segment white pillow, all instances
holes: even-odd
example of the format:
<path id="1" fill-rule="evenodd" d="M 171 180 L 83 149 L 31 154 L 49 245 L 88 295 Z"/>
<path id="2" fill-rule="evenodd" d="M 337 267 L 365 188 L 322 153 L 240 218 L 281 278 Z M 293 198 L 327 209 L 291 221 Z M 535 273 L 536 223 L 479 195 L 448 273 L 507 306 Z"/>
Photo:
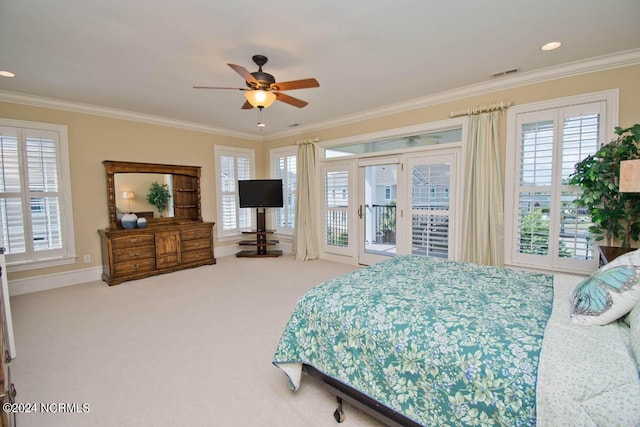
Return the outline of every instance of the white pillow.
<path id="1" fill-rule="evenodd" d="M 628 253 L 621 256 L 596 271 L 577 285 L 573 294 L 571 317 L 574 323 L 586 325 L 603 325 L 621 318 L 632 310 L 640 300 L 640 249 Z"/>
<path id="2" fill-rule="evenodd" d="M 626 317 L 625 322 L 630 326 L 630 332 L 631 346 L 638 369 L 640 373 L 640 304 L 637 304 Z"/>

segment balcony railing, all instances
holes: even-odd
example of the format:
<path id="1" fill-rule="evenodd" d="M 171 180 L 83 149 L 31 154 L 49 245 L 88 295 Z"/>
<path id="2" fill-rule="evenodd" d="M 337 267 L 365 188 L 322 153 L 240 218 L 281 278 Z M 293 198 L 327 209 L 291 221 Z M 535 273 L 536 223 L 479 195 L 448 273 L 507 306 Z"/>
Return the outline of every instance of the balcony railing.
<path id="1" fill-rule="evenodd" d="M 379 243 L 377 244 L 388 243 L 396 244 L 396 205 L 380 205 L 374 204 L 370 206 L 371 218 L 371 230 L 375 233 L 374 235 L 373 243 Z"/>

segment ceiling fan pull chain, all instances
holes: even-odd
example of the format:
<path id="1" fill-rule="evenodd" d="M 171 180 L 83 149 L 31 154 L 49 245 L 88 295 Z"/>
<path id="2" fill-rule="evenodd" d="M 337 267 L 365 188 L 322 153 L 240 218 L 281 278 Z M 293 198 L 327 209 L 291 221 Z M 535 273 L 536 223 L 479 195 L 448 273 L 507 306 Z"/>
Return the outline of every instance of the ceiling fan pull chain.
<path id="1" fill-rule="evenodd" d="M 258 107 L 258 120 L 257 127 L 258 125 L 260 132 L 266 125 L 266 124 L 262 122 L 262 113 L 263 107 Z"/>

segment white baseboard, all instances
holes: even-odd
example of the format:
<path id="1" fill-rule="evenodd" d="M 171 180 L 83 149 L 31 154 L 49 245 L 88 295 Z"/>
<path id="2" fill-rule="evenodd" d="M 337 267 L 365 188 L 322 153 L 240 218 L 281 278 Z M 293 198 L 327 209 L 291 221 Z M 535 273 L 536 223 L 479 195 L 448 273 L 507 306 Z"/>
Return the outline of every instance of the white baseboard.
<path id="1" fill-rule="evenodd" d="M 102 266 L 55 274 L 12 280 L 9 281 L 9 292 L 10 296 L 15 296 L 35 292 L 63 287 L 83 283 L 101 280 L 102 270 Z M 239 250 L 237 245 L 228 245 L 226 246 L 216 247 L 214 252 L 216 257 L 221 257 L 235 255 Z M 279 243 L 276 248 L 282 250 L 284 254 L 292 254 L 292 244 L 288 243 Z"/>
<path id="2" fill-rule="evenodd" d="M 101 280 L 102 270 L 102 266 L 55 274 L 12 280 L 9 281 L 9 292 L 10 296 L 14 296 L 29 293 L 58 288 L 77 284 Z"/>

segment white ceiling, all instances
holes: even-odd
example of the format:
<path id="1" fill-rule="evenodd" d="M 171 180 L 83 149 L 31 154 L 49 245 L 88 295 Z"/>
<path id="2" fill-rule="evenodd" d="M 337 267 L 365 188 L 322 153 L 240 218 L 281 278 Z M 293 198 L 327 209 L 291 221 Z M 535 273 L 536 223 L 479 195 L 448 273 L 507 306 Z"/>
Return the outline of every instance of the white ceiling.
<path id="1" fill-rule="evenodd" d="M 640 48 L 640 0 L 369 0 L 271 1 L 159 0 L 0 0 L 0 69 L 15 72 L 16 78 L 0 78 L 0 91 L 27 95 L 110 108 L 198 124 L 215 131 L 260 139 L 286 134 L 412 102 L 458 88 L 491 81 L 493 73 L 518 67 L 519 73 L 501 79 L 508 79 L 560 65 Z M 192 89 L 193 85 L 244 87 L 244 81 L 226 63 L 240 64 L 252 72 L 257 70 L 250 57 L 261 53 L 270 59 L 263 69 L 282 81 L 316 77 L 321 87 L 286 92 L 310 103 L 302 110 L 280 102 L 263 111 L 263 120 L 268 126 L 259 131 L 257 110 L 240 110 L 245 98 L 240 91 Z M 540 45 L 556 40 L 564 42 L 560 50 L 541 52 Z"/>

